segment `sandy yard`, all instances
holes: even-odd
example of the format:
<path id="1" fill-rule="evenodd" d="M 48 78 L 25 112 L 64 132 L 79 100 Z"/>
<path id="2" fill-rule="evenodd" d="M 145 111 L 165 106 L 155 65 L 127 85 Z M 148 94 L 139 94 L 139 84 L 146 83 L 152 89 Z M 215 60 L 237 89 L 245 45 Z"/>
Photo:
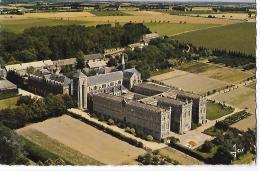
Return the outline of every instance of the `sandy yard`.
<path id="1" fill-rule="evenodd" d="M 21 129 L 20 131 L 25 131 L 29 129 L 34 129 L 43 133 L 65 145 L 86 155 L 105 164 L 112 164 L 114 165 L 131 162 L 138 157 L 138 155 L 145 153 L 145 150 L 135 147 L 110 135 L 98 130 L 97 129 L 78 120 L 66 115 L 57 118 L 49 119 L 43 122 L 32 124 L 26 127 Z"/>
<path id="2" fill-rule="evenodd" d="M 256 95 L 255 97 L 256 90 L 251 88 L 244 87 L 240 87 L 238 88 L 226 93 L 217 95 L 213 97 L 213 99 L 218 101 L 225 102 L 239 108 L 244 109 L 242 108 L 247 108 L 247 111 L 253 114 L 255 114 L 256 104 Z"/>
<path id="3" fill-rule="evenodd" d="M 257 122 L 256 118 L 256 115 L 254 114 L 250 116 L 230 126 L 236 128 L 243 131 L 247 131 L 247 129 L 255 129 L 256 127 L 256 120 Z"/>
<path id="4" fill-rule="evenodd" d="M 203 76 L 200 75 L 178 70 L 174 70 L 174 71 L 159 75 L 152 77 L 152 79 L 159 81 L 161 81 L 167 85 L 177 87 L 183 89 L 183 90 L 192 92 L 200 94 L 204 94 L 208 91 L 226 86 L 228 84 L 222 81 L 218 80 L 217 80 Z"/>

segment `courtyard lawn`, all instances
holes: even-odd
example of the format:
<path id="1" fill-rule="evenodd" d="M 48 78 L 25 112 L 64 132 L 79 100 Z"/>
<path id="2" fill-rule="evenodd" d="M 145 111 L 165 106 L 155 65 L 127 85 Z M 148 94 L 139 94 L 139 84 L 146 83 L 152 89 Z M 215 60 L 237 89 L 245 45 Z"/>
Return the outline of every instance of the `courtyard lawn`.
<path id="1" fill-rule="evenodd" d="M 190 62 L 183 63 L 175 67 L 177 68 L 177 69 L 193 73 L 199 73 L 214 69 L 215 68 L 218 66 L 211 65 L 204 63 L 193 61 L 192 61 Z"/>
<path id="2" fill-rule="evenodd" d="M 226 115 L 230 114 L 231 113 L 235 110 L 234 109 L 230 107 L 226 107 L 221 104 L 212 102 L 210 101 L 208 101 L 207 104 L 207 119 L 212 120 L 214 120 Z"/>
<path id="3" fill-rule="evenodd" d="M 16 96 L 14 97 L 3 99 L 0 100 L 0 111 L 1 109 L 10 108 L 15 108 L 16 106 L 16 104 L 19 98 L 19 96 Z"/>
<path id="4" fill-rule="evenodd" d="M 205 29 L 216 26 L 218 25 L 212 24 L 183 24 L 175 23 L 159 22 L 161 23 L 158 22 L 154 23 L 145 23 L 146 26 L 149 27 L 152 32 L 156 32 L 162 36 L 166 35 L 169 36 L 173 36 L 182 33 L 198 30 Z"/>
<path id="5" fill-rule="evenodd" d="M 183 42 L 189 42 L 195 45 L 196 46 L 202 46 L 207 48 L 216 49 L 216 48 L 220 49 L 233 50 L 255 55 L 256 43 L 256 24 L 254 23 L 240 23 L 238 24 L 234 24 L 221 27 L 212 28 L 205 30 L 201 30 L 188 33 L 175 36 L 173 38 Z"/>

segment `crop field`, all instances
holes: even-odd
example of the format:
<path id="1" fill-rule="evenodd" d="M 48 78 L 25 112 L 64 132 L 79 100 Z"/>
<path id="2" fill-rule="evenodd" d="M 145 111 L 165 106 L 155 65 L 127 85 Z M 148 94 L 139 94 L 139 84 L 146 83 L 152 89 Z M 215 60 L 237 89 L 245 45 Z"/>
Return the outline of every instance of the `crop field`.
<path id="1" fill-rule="evenodd" d="M 15 108 L 16 106 L 17 101 L 19 98 L 19 96 L 15 96 L 17 97 L 14 97 L 3 99 L 0 100 L 0 110 L 6 108 Z"/>
<path id="2" fill-rule="evenodd" d="M 32 27 L 45 26 L 65 25 L 76 24 L 86 24 L 86 22 L 80 21 L 67 20 L 47 19 L 23 19 L 19 20 L 5 20 L 1 21 L 0 19 L 0 24 L 1 26 L 0 31 L 6 30 L 4 31 L 18 32 L 22 32 L 24 29 Z"/>
<path id="3" fill-rule="evenodd" d="M 199 16 L 204 17 L 208 17 L 208 15 L 211 15 L 216 17 L 217 18 L 225 18 L 232 19 L 241 20 L 245 20 L 249 19 L 248 17 L 248 13 L 209 13 L 199 14 L 198 12 Z M 197 14 L 191 14 L 191 16 L 197 16 Z M 252 17 L 256 15 L 252 14 Z"/>
<path id="4" fill-rule="evenodd" d="M 227 25 L 227 26 L 212 28 L 205 30 L 201 30 L 188 33 L 175 36 L 172 38 L 185 42 L 189 42 L 197 46 L 201 46 L 213 49 L 217 48 L 220 49 L 232 50 L 244 52 L 248 54 L 252 54 L 255 55 L 256 41 L 256 24 L 254 23 L 238 23 L 240 24 Z"/>
<path id="5" fill-rule="evenodd" d="M 184 71 L 178 70 L 174 70 L 174 71 L 159 75 L 150 78 L 154 80 L 160 81 L 167 85 L 177 87 L 183 89 L 183 90 L 192 92 L 200 94 L 206 94 L 206 92 L 211 90 L 223 87 L 227 85 L 225 82 L 209 78 L 202 76 L 198 74 L 189 73 Z"/>
<path id="6" fill-rule="evenodd" d="M 56 140 L 60 143 L 89 157 L 101 163 L 107 164 L 111 164 L 115 165 L 125 163 L 130 163 L 137 158 L 138 155 L 145 153 L 145 150 L 133 146 L 129 144 L 103 132 L 98 130 L 97 129 L 78 120 L 66 115 L 60 117 L 47 120 L 46 121 L 30 125 L 23 129 L 33 129 L 47 135 L 51 138 Z"/>
<path id="7" fill-rule="evenodd" d="M 148 23 L 144 24 L 148 27 L 149 27 L 152 32 L 156 32 L 162 36 L 164 35 L 171 36 L 188 32 L 193 31 L 204 29 L 206 29 L 212 27 L 218 26 L 219 25 L 211 24 L 189 24 L 171 23 L 166 23 L 162 22 L 164 23 Z"/>
<path id="8" fill-rule="evenodd" d="M 139 14 L 141 15 L 127 16 L 93 16 L 95 15 L 89 12 L 57 12 L 55 13 L 27 13 L 23 15 L 4 15 L 0 16 L 0 20 L 4 21 L 9 20 L 33 19 L 45 18 L 48 19 L 61 19 L 66 20 L 66 19 L 92 22 L 105 23 L 109 21 L 112 22 L 118 22 L 122 23 L 131 22 L 142 22 L 146 23 L 157 22 L 161 22 L 180 23 L 180 22 L 188 24 L 211 24 L 215 25 L 222 24 L 229 24 L 241 22 L 241 21 L 226 19 L 212 19 L 199 17 L 183 16 L 172 15 L 166 14 L 160 15 L 156 14 L 146 15 Z M 126 15 L 130 15 L 129 13 Z"/>
<path id="9" fill-rule="evenodd" d="M 52 152 L 63 158 L 68 161 L 76 165 L 101 165 L 101 163 L 94 159 L 75 150 L 67 146 L 52 138 L 51 138 L 47 135 L 40 132 L 35 129 L 31 129 L 31 128 L 26 127 L 18 130 L 17 131 L 18 133 L 31 141 Z"/>
<path id="10" fill-rule="evenodd" d="M 226 107 L 220 104 L 209 101 L 207 103 L 207 119 L 212 120 L 214 120 L 226 115 L 227 115 L 233 112 L 235 110 L 230 107 Z"/>
<path id="11" fill-rule="evenodd" d="M 247 108 L 247 109 L 249 112 L 250 113 L 255 114 L 256 104 L 256 98 L 255 96 L 256 90 L 249 88 L 245 87 L 241 87 L 239 88 L 223 94 L 221 94 L 214 96 L 214 99 L 218 101 L 225 102 L 234 106 L 242 109 Z"/>
<path id="12" fill-rule="evenodd" d="M 165 148 L 159 150 L 159 152 L 161 155 L 170 157 L 172 160 L 176 160 L 182 164 L 185 165 L 197 165 L 202 164 L 202 162 L 196 159 L 181 152 L 169 147 L 165 147 Z"/>
<path id="13" fill-rule="evenodd" d="M 120 11 L 101 11 L 94 10 L 90 11 L 90 13 L 96 16 L 131 16 L 131 14 Z"/>
<path id="14" fill-rule="evenodd" d="M 246 86 L 249 88 L 256 89 L 256 82 L 254 81 L 255 82 L 252 82 Z"/>
<path id="15" fill-rule="evenodd" d="M 164 13 L 159 11 L 123 11 L 126 13 L 136 16 L 149 16 L 154 15 L 152 16 L 163 15 L 168 15 Z"/>

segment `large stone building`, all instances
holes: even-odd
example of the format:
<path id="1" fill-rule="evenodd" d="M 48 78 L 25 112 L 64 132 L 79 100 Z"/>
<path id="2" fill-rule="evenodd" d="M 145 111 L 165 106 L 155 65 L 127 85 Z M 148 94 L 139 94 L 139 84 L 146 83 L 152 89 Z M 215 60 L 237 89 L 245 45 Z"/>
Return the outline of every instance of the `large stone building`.
<path id="1" fill-rule="evenodd" d="M 125 86 L 130 87 L 136 84 L 141 82 L 141 78 L 140 74 L 137 70 L 133 69 L 129 69 L 131 70 L 119 71 L 104 74 L 100 74 L 92 76 L 87 76 L 80 71 L 76 72 L 78 73 L 74 75 L 74 90 L 75 94 L 77 94 L 78 103 L 78 107 L 82 109 L 89 109 L 87 104 L 92 103 L 90 94 L 106 93 L 109 94 L 117 95 L 117 96 L 121 95 L 124 90 L 126 90 Z"/>
<path id="2" fill-rule="evenodd" d="M 178 100 L 169 98 L 161 97 L 160 97 L 157 102 L 158 106 L 163 108 L 167 108 L 171 107 L 171 131 L 173 131 L 181 134 L 191 129 L 192 115 L 192 101 L 188 101 L 188 100 L 185 102 Z"/>
<path id="3" fill-rule="evenodd" d="M 127 100 L 123 97 L 110 95 L 110 94 L 101 93 L 99 94 L 93 95 L 93 111 L 98 114 L 102 114 L 104 116 L 120 121 L 127 123 L 130 127 L 134 127 L 139 134 L 146 135 L 152 135 L 155 139 L 160 140 L 165 139 L 170 136 L 170 123 L 171 111 L 169 107 L 169 109 L 165 109 L 150 105 L 140 103 L 140 102 L 132 100 Z"/>
<path id="4" fill-rule="evenodd" d="M 64 94 L 73 95 L 73 80 L 61 74 L 60 74 L 57 75 L 47 71 L 42 71 L 41 73 L 35 74 L 29 74 L 27 82 L 28 82 L 28 88 L 31 92 L 44 96 L 48 95 L 49 93 L 56 94 Z"/>

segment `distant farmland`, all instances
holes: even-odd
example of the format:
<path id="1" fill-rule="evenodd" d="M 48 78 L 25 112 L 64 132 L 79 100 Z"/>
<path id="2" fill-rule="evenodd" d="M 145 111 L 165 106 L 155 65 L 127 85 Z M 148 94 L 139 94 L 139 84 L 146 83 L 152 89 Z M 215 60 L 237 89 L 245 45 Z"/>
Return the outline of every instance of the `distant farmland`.
<path id="1" fill-rule="evenodd" d="M 255 55 L 256 41 L 256 24 L 254 23 L 238 23 L 240 24 L 235 24 L 221 27 L 211 28 L 206 30 L 202 30 L 191 32 L 184 34 L 174 36 L 175 39 L 185 42 L 189 42 L 197 46 L 201 46 L 213 49 L 215 48 L 231 50 L 239 51 Z"/>
<path id="2" fill-rule="evenodd" d="M 156 32 L 160 34 L 161 36 L 165 35 L 170 36 L 174 36 L 174 35 L 187 32 L 192 31 L 203 29 L 206 29 L 210 27 L 218 26 L 219 25 L 211 24 L 188 24 L 170 23 L 160 23 L 156 22 L 158 23 L 145 23 L 146 26 L 149 27 L 152 32 Z"/>

